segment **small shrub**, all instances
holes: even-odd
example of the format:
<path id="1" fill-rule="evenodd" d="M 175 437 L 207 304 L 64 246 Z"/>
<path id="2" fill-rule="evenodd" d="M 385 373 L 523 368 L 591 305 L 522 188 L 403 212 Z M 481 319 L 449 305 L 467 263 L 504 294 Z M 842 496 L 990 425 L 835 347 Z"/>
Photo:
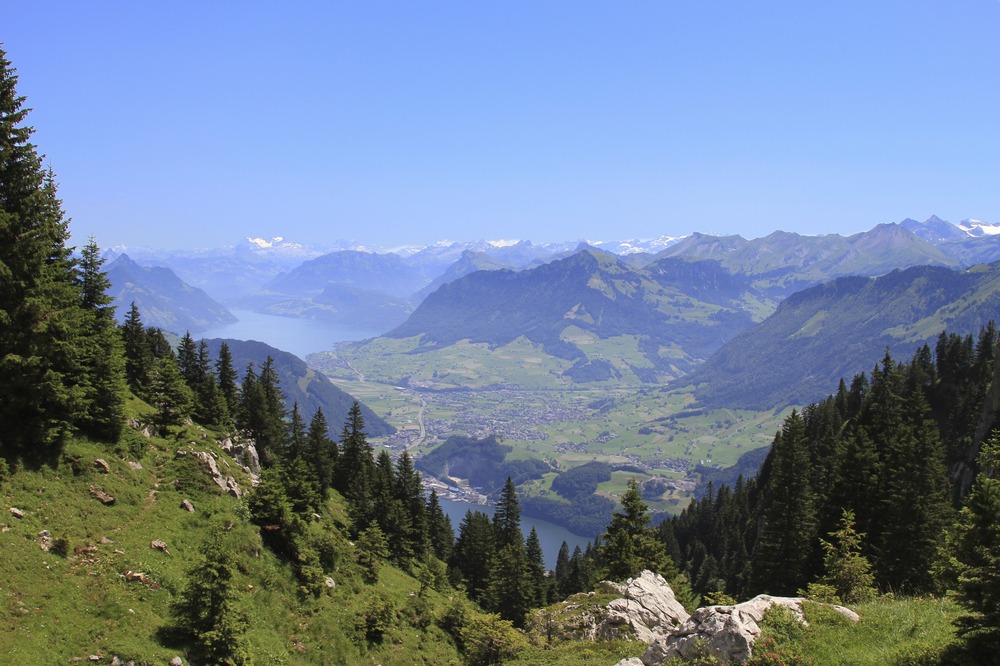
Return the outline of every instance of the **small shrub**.
<path id="1" fill-rule="evenodd" d="M 68 557 L 70 550 L 70 541 L 66 535 L 62 535 L 54 539 L 50 548 L 50 552 L 64 558 Z"/>
<path id="2" fill-rule="evenodd" d="M 812 601 L 829 604 L 841 604 L 842 602 L 837 593 L 837 589 L 834 586 L 822 583 L 809 583 L 806 590 L 799 590 L 799 595 L 807 598 Z"/>
<path id="3" fill-rule="evenodd" d="M 392 601 L 376 593 L 372 598 L 368 607 L 357 615 L 355 621 L 355 630 L 358 636 L 370 645 L 380 644 L 388 631 L 393 625 L 397 617 L 397 611 Z"/>

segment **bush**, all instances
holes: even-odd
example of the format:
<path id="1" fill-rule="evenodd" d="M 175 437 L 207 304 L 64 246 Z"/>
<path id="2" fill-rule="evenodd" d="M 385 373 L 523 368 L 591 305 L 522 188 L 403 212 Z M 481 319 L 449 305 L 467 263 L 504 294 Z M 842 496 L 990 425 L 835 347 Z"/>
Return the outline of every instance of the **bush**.
<path id="1" fill-rule="evenodd" d="M 496 615 L 474 614 L 467 621 L 461 633 L 465 651 L 465 658 L 467 666 L 491 666 L 498 665 L 511 658 L 527 646 L 527 639 L 513 627 L 512 623 Z"/>

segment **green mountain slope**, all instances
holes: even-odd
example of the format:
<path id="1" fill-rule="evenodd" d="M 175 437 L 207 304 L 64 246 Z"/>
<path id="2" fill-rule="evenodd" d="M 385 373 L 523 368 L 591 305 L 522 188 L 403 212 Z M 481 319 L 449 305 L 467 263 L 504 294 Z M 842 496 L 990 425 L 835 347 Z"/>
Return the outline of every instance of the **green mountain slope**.
<path id="1" fill-rule="evenodd" d="M 763 409 L 812 402 L 828 394 L 837 381 L 871 369 L 890 346 L 894 355 L 907 356 L 925 342 L 932 345 L 942 330 L 974 332 L 991 320 L 1000 320 L 1000 262 L 961 271 L 926 266 L 894 271 L 879 278 L 850 277 L 838 279 L 796 294 L 783 301 L 774 314 L 729 343 L 683 380 L 698 389 L 696 394 L 701 405 L 751 409 Z"/>
<path id="2" fill-rule="evenodd" d="M 249 363 L 253 363 L 257 373 L 269 355 L 272 359 L 286 398 L 286 409 L 291 410 L 294 403 L 298 403 L 300 412 L 307 421 L 317 409 L 321 407 L 335 437 L 338 433 L 354 400 L 352 396 L 333 385 L 326 376 L 308 367 L 305 362 L 294 355 L 257 341 L 209 339 L 207 343 L 212 357 L 217 358 L 221 343 L 226 342 L 229 346 L 233 361 L 233 366 L 242 378 Z M 395 429 L 363 404 L 362 409 L 367 431 L 373 438 L 391 434 Z"/>
<path id="3" fill-rule="evenodd" d="M 418 353 L 445 348 L 461 341 L 486 344 L 494 348 L 507 345 L 522 337 L 539 346 L 550 356 L 574 363 L 565 374 L 578 382 L 612 380 L 626 369 L 644 381 L 654 381 L 686 372 L 737 333 L 751 326 L 761 299 L 746 281 L 734 276 L 714 262 L 692 262 L 679 259 L 663 259 L 640 269 L 632 268 L 616 256 L 590 249 L 530 270 L 515 272 L 508 270 L 478 271 L 443 286 L 426 298 L 406 322 L 385 335 L 388 339 L 420 338 Z M 638 353 L 626 360 L 603 351 L 597 354 L 584 351 L 589 341 L 631 337 Z"/>
<path id="4" fill-rule="evenodd" d="M 113 297 L 118 321 L 123 321 L 132 302 L 137 303 L 145 325 L 180 334 L 189 331 L 197 332 L 214 325 L 236 322 L 237 318 L 223 306 L 211 298 L 201 289 L 186 284 L 171 269 L 162 267 L 142 267 L 123 253 L 107 265 L 105 271 L 111 283 L 109 295 Z"/>

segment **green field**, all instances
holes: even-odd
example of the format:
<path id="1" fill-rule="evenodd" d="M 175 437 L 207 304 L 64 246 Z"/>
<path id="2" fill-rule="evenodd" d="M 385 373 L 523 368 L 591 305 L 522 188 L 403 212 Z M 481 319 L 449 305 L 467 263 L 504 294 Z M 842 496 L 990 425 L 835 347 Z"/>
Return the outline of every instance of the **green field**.
<path id="1" fill-rule="evenodd" d="M 601 341 L 583 330 L 571 327 L 564 333 L 591 358 L 621 359 L 612 362 L 622 375 L 618 381 L 575 384 L 561 374 L 571 363 L 544 354 L 538 346 L 522 338 L 499 348 L 465 342 L 436 350 L 418 351 L 418 339 L 378 339 L 362 346 L 348 345 L 310 357 L 310 364 L 326 373 L 337 386 L 360 399 L 399 430 L 397 435 L 380 442 L 397 449 L 406 447 L 419 456 L 455 433 L 476 437 L 495 435 L 514 448 L 509 458 L 535 458 L 549 461 L 555 469 L 567 469 L 593 460 L 640 468 L 641 474 L 622 472 L 598 491 L 611 498 L 620 495 L 631 475 L 641 481 L 658 475 L 670 481 L 674 489 L 649 503 L 654 511 L 675 511 L 684 503 L 697 479 L 690 475 L 697 464 L 721 468 L 733 465 L 742 453 L 770 444 L 787 412 L 757 412 L 723 409 L 699 410 L 690 391 L 670 390 L 661 384 L 642 384 L 628 369 L 628 363 L 643 363 L 636 339 L 630 335 Z M 548 488 L 552 479 L 523 488 L 526 493 Z"/>

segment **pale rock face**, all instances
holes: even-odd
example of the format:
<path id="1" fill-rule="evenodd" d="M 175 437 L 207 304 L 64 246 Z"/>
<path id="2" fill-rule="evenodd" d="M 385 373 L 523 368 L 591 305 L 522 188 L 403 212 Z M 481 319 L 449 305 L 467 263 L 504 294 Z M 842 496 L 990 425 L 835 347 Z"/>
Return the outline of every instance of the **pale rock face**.
<path id="1" fill-rule="evenodd" d="M 638 577 L 630 579 L 623 584 L 606 582 L 602 584 L 622 594 L 622 598 L 616 599 L 608 604 L 606 616 L 597 627 L 597 635 L 604 640 L 625 634 L 648 643 L 667 634 L 686 621 L 690 615 L 676 599 L 673 591 L 661 575 L 645 570 Z"/>
<path id="2" fill-rule="evenodd" d="M 730 606 L 710 606 L 697 609 L 684 624 L 666 636 L 655 639 L 641 659 L 644 666 L 657 666 L 674 657 L 689 659 L 696 657 L 699 649 L 704 649 L 724 663 L 729 664 L 745 663 L 752 655 L 752 646 L 761 633 L 760 622 L 764 614 L 771 606 L 780 605 L 789 609 L 798 621 L 806 623 L 802 609 L 803 598 L 777 597 L 760 595 L 748 601 Z M 856 623 L 859 618 L 853 611 L 839 606 L 832 607 Z"/>

